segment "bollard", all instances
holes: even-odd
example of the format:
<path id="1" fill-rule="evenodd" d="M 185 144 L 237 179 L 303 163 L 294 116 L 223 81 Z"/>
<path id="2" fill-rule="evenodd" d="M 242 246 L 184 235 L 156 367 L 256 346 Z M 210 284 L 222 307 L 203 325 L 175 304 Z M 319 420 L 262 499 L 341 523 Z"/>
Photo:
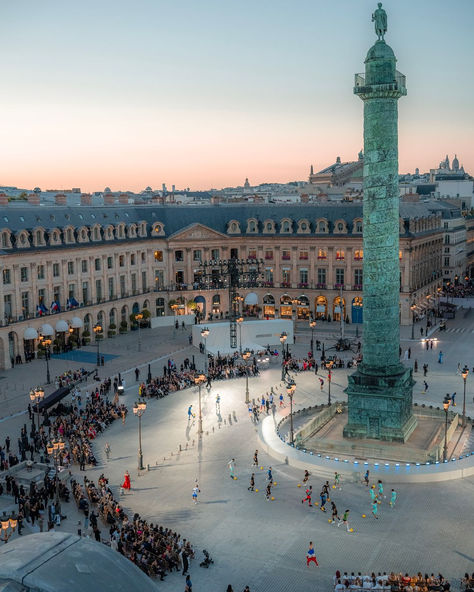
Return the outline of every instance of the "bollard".
<path id="1" fill-rule="evenodd" d="M 180 453 L 182 451 L 182 447 L 180 443 L 179 448 Z"/>
<path id="2" fill-rule="evenodd" d="M 226 424 L 226 419 L 222 420 L 224 421 L 224 424 Z"/>
<path id="3" fill-rule="evenodd" d="M 171 457 L 173 456 L 173 452 L 170 453 Z"/>
<path id="4" fill-rule="evenodd" d="M 146 469 L 148 471 L 150 471 L 150 466 L 148 463 Z"/>
<path id="5" fill-rule="evenodd" d="M 206 436 L 210 435 L 209 434 L 208 430 L 207 432 L 206 430 Z"/>
<path id="6" fill-rule="evenodd" d="M 214 425 L 213 427 L 212 425 L 212 431 L 214 434 L 215 429 Z"/>
<path id="7" fill-rule="evenodd" d="M 195 441 L 193 438 L 192 444 L 193 448 L 195 444 Z"/>

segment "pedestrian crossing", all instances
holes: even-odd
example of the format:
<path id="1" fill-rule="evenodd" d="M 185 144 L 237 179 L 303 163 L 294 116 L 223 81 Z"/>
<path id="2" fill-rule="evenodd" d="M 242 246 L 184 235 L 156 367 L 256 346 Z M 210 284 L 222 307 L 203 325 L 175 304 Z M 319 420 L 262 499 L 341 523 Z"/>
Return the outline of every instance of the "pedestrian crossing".
<path id="1" fill-rule="evenodd" d="M 460 328 L 448 328 L 444 331 L 447 333 L 456 333 L 461 334 L 459 333 L 464 333 L 467 331 L 471 331 L 469 332 L 474 333 L 474 330 L 472 330 L 464 328 L 458 327 Z"/>

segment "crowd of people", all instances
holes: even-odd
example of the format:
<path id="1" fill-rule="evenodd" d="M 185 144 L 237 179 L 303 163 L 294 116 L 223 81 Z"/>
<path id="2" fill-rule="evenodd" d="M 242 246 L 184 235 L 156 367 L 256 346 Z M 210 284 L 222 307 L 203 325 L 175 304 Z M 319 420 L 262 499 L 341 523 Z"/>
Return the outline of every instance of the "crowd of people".
<path id="1" fill-rule="evenodd" d="M 407 573 L 394 573 L 393 571 L 389 574 L 380 572 L 363 575 L 361 572 L 348 574 L 346 571 L 342 574 L 338 569 L 334 577 L 334 590 L 338 592 L 346 590 L 368 590 L 394 592 L 430 592 L 428 591 L 446 592 L 450 590 L 450 583 L 444 578 L 442 574 L 435 575 L 432 573 L 431 575 L 419 573 L 411 576 Z"/>
<path id="2" fill-rule="evenodd" d="M 153 377 L 150 382 L 146 383 L 142 381 L 139 386 L 139 395 L 145 397 L 164 397 L 171 393 L 188 388 L 195 384 L 195 377 L 203 373 L 198 371 L 187 357 L 178 368 L 174 360 L 170 358 L 164 367 L 162 376 Z M 234 355 L 230 356 L 213 356 L 209 355 L 208 360 L 207 384 L 210 388 L 212 381 L 219 380 L 223 380 L 245 376 L 246 373 L 253 376 L 258 375 L 259 371 L 257 361 L 255 357 L 247 364 L 242 363 L 238 353 Z M 138 382 L 140 379 L 140 372 L 138 368 L 135 371 L 135 377 Z"/>
<path id="3" fill-rule="evenodd" d="M 463 579 L 462 577 L 461 584 L 461 589 L 465 592 L 474 592 L 474 572 L 470 575 L 466 572 Z"/>
<path id="4" fill-rule="evenodd" d="M 174 570 L 178 571 L 182 570 L 183 575 L 187 575 L 190 560 L 194 558 L 194 551 L 189 541 L 182 539 L 178 533 L 159 525 L 147 522 L 137 512 L 130 518 L 122 506 L 114 497 L 108 483 L 108 479 L 102 474 L 99 479 L 97 485 L 85 476 L 82 484 L 74 479 L 71 483 L 73 495 L 79 509 L 84 515 L 84 521 L 78 523 L 78 534 L 82 535 L 91 532 L 96 540 L 112 547 L 130 560 L 149 576 L 153 578 L 158 577 L 162 580 Z M 107 534 L 103 534 L 99 527 L 99 517 L 107 529 Z"/>

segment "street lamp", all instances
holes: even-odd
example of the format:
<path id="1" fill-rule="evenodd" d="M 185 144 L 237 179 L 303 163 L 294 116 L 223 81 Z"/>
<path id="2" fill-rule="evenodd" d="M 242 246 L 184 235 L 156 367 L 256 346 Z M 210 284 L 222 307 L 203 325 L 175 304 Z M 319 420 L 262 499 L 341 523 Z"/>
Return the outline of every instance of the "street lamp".
<path id="1" fill-rule="evenodd" d="M 443 460 L 445 462 L 447 461 L 447 457 L 448 449 L 447 440 L 448 418 L 448 412 L 451 401 L 449 397 L 449 395 L 446 395 L 444 400 L 443 402 L 443 406 L 445 413 L 445 437 L 444 441 Z"/>
<path id="2" fill-rule="evenodd" d="M 141 335 L 140 331 L 141 327 L 141 322 L 143 318 L 143 313 L 139 313 L 141 312 L 135 314 L 135 320 L 137 321 L 138 327 L 138 350 L 140 353 L 141 349 Z"/>
<path id="3" fill-rule="evenodd" d="M 242 355 L 242 342 L 241 329 L 242 323 L 244 320 L 245 319 L 241 316 L 236 319 L 239 329 L 239 351 Z"/>
<path id="4" fill-rule="evenodd" d="M 40 387 L 36 387 L 35 390 L 31 389 L 29 395 L 30 395 L 30 399 L 34 405 L 36 403 L 37 408 L 38 426 L 38 432 L 40 429 L 40 419 L 39 404 L 42 399 L 43 401 L 44 395 L 44 389 Z"/>
<path id="5" fill-rule="evenodd" d="M 204 346 L 205 366 L 205 373 L 207 377 L 208 371 L 208 365 L 207 348 L 206 346 L 207 342 L 207 338 L 210 332 L 208 328 L 204 327 L 201 331 L 201 337 L 203 338 L 204 342 Z"/>
<path id="6" fill-rule="evenodd" d="M 316 326 L 316 320 L 312 319 L 311 319 L 309 323 L 309 325 L 311 329 L 311 343 L 310 348 L 312 359 L 314 356 L 314 330 Z"/>
<path id="7" fill-rule="evenodd" d="M 415 337 L 414 333 L 415 327 L 415 314 L 416 306 L 414 303 L 410 306 L 410 310 L 412 311 L 412 325 L 411 338 L 413 341 Z"/>
<path id="8" fill-rule="evenodd" d="M 59 474 L 60 452 L 65 448 L 65 443 L 61 438 L 48 443 L 46 447 L 47 449 L 47 454 L 53 458 L 55 470 L 56 488 L 56 512 L 60 514 L 59 501 Z"/>
<path id="9" fill-rule="evenodd" d="M 293 416 L 293 398 L 296 387 L 294 380 L 288 381 L 286 386 L 288 395 L 290 399 L 290 444 L 294 445 L 294 439 Z"/>
<path id="10" fill-rule="evenodd" d="M 2 533 L 1 541 L 2 539 L 4 543 L 7 543 L 10 538 L 13 534 L 17 526 L 18 522 L 16 515 L 12 513 L 9 517 L 6 512 L 3 512 L 2 516 L 0 520 L 0 524 Z"/>
<path id="11" fill-rule="evenodd" d="M 285 345 L 284 345 L 287 339 L 287 332 L 283 331 L 280 336 L 280 340 L 282 347 L 282 370 L 281 379 L 284 380 L 285 376 L 285 364 L 284 366 L 285 358 Z"/>
<path id="12" fill-rule="evenodd" d="M 194 377 L 194 381 L 198 386 L 199 400 L 198 404 L 199 408 L 198 423 L 198 435 L 202 435 L 203 431 L 202 424 L 202 417 L 201 394 L 201 386 L 204 381 L 205 383 L 206 377 L 204 374 L 200 373 Z"/>
<path id="13" fill-rule="evenodd" d="M 251 355 L 251 353 L 249 349 L 247 349 L 242 353 L 242 357 L 245 363 L 246 377 L 246 395 L 245 402 L 247 405 L 250 401 L 249 397 L 248 378 L 248 369 L 247 362 Z"/>
<path id="14" fill-rule="evenodd" d="M 50 354 L 50 348 L 52 341 L 50 337 L 44 335 L 40 335 L 39 338 L 40 343 L 44 349 L 44 353 L 46 362 L 47 370 L 47 377 L 46 381 L 49 385 L 51 381 L 50 376 L 49 362 Z"/>
<path id="15" fill-rule="evenodd" d="M 101 324 L 98 322 L 94 325 L 93 330 L 96 336 L 97 352 L 97 366 L 100 367 L 100 340 L 99 336 L 102 332 L 102 328 Z"/>
<path id="16" fill-rule="evenodd" d="M 137 416 L 139 421 L 138 426 L 139 447 L 138 450 L 138 470 L 144 470 L 143 461 L 142 445 L 141 436 L 141 418 L 146 409 L 146 403 L 144 400 L 140 400 L 134 404 L 133 409 L 133 413 Z"/>
<path id="17" fill-rule="evenodd" d="M 328 406 L 332 405 L 331 404 L 331 388 L 332 374 L 331 367 L 328 371 Z"/>
<path id="18" fill-rule="evenodd" d="M 469 372 L 467 365 L 465 365 L 463 369 L 461 374 L 464 382 L 463 399 L 462 423 L 462 427 L 464 428 L 466 424 L 466 385 L 467 379 Z"/>

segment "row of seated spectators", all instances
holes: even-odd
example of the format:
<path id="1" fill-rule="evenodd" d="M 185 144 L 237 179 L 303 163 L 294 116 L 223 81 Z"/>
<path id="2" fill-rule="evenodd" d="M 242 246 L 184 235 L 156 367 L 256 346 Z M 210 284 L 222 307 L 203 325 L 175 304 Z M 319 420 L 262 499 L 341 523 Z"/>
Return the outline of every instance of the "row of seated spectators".
<path id="1" fill-rule="evenodd" d="M 462 577 L 461 584 L 461 590 L 467 592 L 474 592 L 474 572 L 470 575 L 466 572 L 463 579 Z"/>
<path id="2" fill-rule="evenodd" d="M 185 360 L 180 369 L 172 362 L 163 368 L 163 375 L 153 378 L 149 384 L 142 383 L 139 388 L 139 394 L 142 396 L 151 396 L 162 397 L 167 396 L 170 392 L 174 392 L 185 389 L 195 384 L 194 380 L 196 375 L 201 374 L 190 364 L 189 360 Z M 254 376 L 258 374 L 258 366 L 255 358 L 245 366 L 238 354 L 234 356 L 209 356 L 208 361 L 208 372 L 207 376 L 209 381 L 236 378 L 244 376 L 247 373 Z"/>
<path id="3" fill-rule="evenodd" d="M 66 371 L 60 375 L 55 377 L 54 383 L 57 388 L 61 388 L 81 381 L 85 379 L 92 373 L 82 368 L 75 370 L 70 370 Z"/>
<path id="4" fill-rule="evenodd" d="M 419 573 L 411 576 L 407 573 L 378 573 L 377 575 L 373 572 L 370 574 L 353 573 L 349 574 L 345 571 L 342 575 L 338 569 L 334 577 L 334 587 L 335 591 L 340 592 L 347 590 L 366 590 L 400 592 L 427 592 L 432 591 L 441 592 L 450 590 L 450 583 L 444 578 L 442 574 L 433 575 Z"/>
<path id="5" fill-rule="evenodd" d="M 181 569 L 183 554 L 188 558 L 194 558 L 194 552 L 190 543 L 174 532 L 161 526 L 145 521 L 136 512 L 132 518 L 127 515 L 120 503 L 115 500 L 112 492 L 108 485 L 108 479 L 102 474 L 99 479 L 97 485 L 85 476 L 82 484 L 74 479 L 71 483 L 73 495 L 79 508 L 88 520 L 97 540 L 109 545 L 129 559 L 150 577 L 160 577 L 161 580 L 172 571 Z M 98 518 L 108 530 L 108 535 L 102 536 L 99 526 Z"/>

